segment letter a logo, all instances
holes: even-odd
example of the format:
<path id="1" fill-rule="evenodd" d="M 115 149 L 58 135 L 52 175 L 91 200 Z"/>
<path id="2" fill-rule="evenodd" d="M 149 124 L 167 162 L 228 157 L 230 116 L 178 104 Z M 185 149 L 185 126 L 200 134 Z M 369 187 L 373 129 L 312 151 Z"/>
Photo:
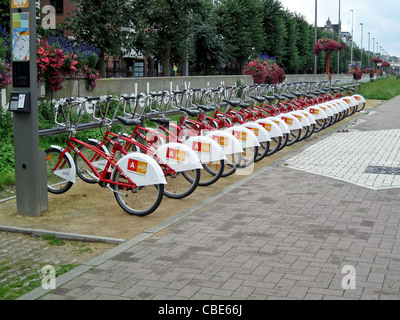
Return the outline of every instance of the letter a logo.
<path id="1" fill-rule="evenodd" d="M 356 289 L 356 271 L 354 267 L 349 265 L 342 267 L 342 272 L 343 274 L 347 274 L 342 280 L 342 288 L 345 290 L 352 289 L 352 290 Z"/>

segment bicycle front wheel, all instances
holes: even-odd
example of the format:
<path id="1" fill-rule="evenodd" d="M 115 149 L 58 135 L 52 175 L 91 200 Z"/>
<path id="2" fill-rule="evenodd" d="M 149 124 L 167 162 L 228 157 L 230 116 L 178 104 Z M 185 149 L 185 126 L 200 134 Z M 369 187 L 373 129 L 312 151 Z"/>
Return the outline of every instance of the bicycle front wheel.
<path id="1" fill-rule="evenodd" d="M 51 148 L 45 151 L 46 155 L 47 171 L 47 189 L 50 193 L 57 194 L 61 194 L 66 192 L 72 187 L 73 183 L 67 179 L 68 174 L 63 174 L 63 172 L 66 173 L 70 172 L 72 165 L 68 157 L 64 154 L 58 149 L 54 148 Z"/>
<path id="2" fill-rule="evenodd" d="M 154 212 L 160 205 L 163 199 L 164 185 L 160 184 L 139 187 L 133 188 L 119 185 L 117 183 L 128 184 L 128 180 L 122 176 L 120 171 L 116 170 L 113 181 L 115 182 L 113 189 L 114 195 L 116 200 L 122 209 L 131 215 L 143 217 L 148 215 Z"/>

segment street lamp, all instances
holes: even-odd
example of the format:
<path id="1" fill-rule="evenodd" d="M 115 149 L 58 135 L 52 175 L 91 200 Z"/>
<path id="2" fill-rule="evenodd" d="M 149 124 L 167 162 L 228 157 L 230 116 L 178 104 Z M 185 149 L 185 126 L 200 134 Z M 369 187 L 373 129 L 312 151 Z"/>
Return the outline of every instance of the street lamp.
<path id="1" fill-rule="evenodd" d="M 353 65 L 353 46 L 354 42 L 353 37 L 353 33 L 354 17 L 354 11 L 353 9 L 349 10 L 352 12 L 352 26 L 351 41 L 351 65 Z"/>
<path id="2" fill-rule="evenodd" d="M 317 27 L 317 6 L 318 8 L 317 0 L 315 0 L 315 45 L 316 45 L 318 40 Z M 317 55 L 313 55 L 315 56 L 314 63 L 314 73 L 316 76 L 317 72 Z"/>
<path id="3" fill-rule="evenodd" d="M 368 32 L 368 55 L 370 55 L 370 32 Z"/>
<path id="4" fill-rule="evenodd" d="M 375 38 L 372 39 L 373 45 L 373 53 L 372 54 L 374 58 L 375 55 Z"/>
<path id="5" fill-rule="evenodd" d="M 338 23 L 338 42 L 340 45 L 341 41 L 341 0 L 339 0 L 339 6 Z M 337 74 L 341 73 L 340 72 L 340 50 L 338 50 L 338 57 L 337 70 Z"/>
<path id="6" fill-rule="evenodd" d="M 360 23 L 361 27 L 361 67 L 363 64 L 363 23 Z"/>

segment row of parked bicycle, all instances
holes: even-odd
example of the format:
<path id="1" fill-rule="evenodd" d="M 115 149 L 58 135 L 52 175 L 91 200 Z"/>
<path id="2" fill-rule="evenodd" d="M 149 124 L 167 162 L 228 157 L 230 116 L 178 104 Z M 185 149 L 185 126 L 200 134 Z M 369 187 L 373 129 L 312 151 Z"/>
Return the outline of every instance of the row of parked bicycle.
<path id="1" fill-rule="evenodd" d="M 164 196 L 176 199 L 188 197 L 200 186 L 208 186 L 236 172 L 243 174 L 255 163 L 287 146 L 292 145 L 363 109 L 367 101 L 360 95 L 354 95 L 351 87 L 332 87 L 317 83 L 300 82 L 274 86 L 262 85 L 197 89 L 189 89 L 182 91 L 152 93 L 118 97 L 93 97 L 62 99 L 55 103 L 55 123 L 70 133 L 66 146 L 53 146 L 47 150 L 47 183 L 49 192 L 59 194 L 68 191 L 76 181 L 77 177 L 88 183 L 96 183 L 111 190 L 121 208 L 131 215 L 144 216 L 154 212 L 160 205 Z M 80 140 L 75 135 L 88 119 L 99 126 L 106 128 L 101 139 Z"/>

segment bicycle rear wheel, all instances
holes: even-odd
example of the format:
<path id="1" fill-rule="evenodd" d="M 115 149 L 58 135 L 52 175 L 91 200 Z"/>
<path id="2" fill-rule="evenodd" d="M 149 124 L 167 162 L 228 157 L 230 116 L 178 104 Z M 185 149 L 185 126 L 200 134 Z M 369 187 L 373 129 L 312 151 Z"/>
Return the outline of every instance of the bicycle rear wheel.
<path id="1" fill-rule="evenodd" d="M 175 199 L 181 199 L 186 197 L 193 193 L 199 184 L 201 173 L 200 169 L 194 169 L 196 170 L 191 170 L 180 172 L 172 173 L 166 172 L 170 170 L 164 170 L 165 177 L 168 184 L 164 187 L 164 195 L 170 198 Z"/>
<path id="2" fill-rule="evenodd" d="M 58 149 L 54 148 L 50 148 L 45 151 L 46 155 L 47 171 L 47 189 L 50 193 L 57 194 L 61 194 L 66 192 L 72 187 L 73 183 L 63 176 L 62 172 L 67 172 L 71 169 L 72 165 L 68 157 L 64 154 L 60 160 L 62 152 Z"/>
<path id="3" fill-rule="evenodd" d="M 162 201 L 163 197 L 164 189 L 164 185 L 160 184 L 145 186 L 134 188 L 129 188 L 118 185 L 116 183 L 122 183 L 127 184 L 128 180 L 122 176 L 120 171 L 116 170 L 113 180 L 116 184 L 112 185 L 115 198 L 121 208 L 129 214 L 132 215 L 141 217 L 146 216 L 154 212 L 158 208 Z"/>
<path id="4" fill-rule="evenodd" d="M 298 129 L 294 130 L 291 130 L 289 134 L 288 135 L 288 140 L 286 145 L 289 146 L 293 145 L 295 143 L 300 139 L 302 131 L 302 129 Z"/>
<path id="5" fill-rule="evenodd" d="M 269 143 L 269 149 L 267 155 L 268 156 L 269 156 L 275 153 L 279 150 L 282 142 L 282 137 L 273 137 Z"/>
<path id="6" fill-rule="evenodd" d="M 261 161 L 268 153 L 270 149 L 270 142 L 268 141 L 264 142 L 260 142 L 260 147 L 258 147 L 258 150 L 254 161 L 257 162 Z"/>
<path id="7" fill-rule="evenodd" d="M 218 160 L 220 161 L 215 161 L 206 163 L 202 163 L 203 169 L 204 169 L 201 173 L 200 181 L 199 182 L 199 186 L 208 186 L 213 184 L 219 180 L 219 179 L 222 175 L 223 174 L 225 165 L 224 164 L 224 160 Z"/>

